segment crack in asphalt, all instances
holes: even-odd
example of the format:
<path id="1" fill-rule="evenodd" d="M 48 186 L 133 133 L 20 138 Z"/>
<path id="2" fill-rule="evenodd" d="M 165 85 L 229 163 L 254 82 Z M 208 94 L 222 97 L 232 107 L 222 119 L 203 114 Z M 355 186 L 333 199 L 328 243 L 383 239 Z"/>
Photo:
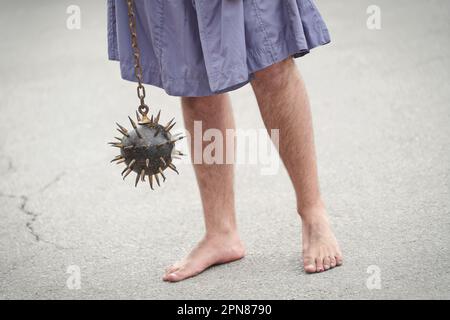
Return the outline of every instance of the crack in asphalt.
<path id="1" fill-rule="evenodd" d="M 27 208 L 26 206 L 28 202 L 29 198 L 25 195 L 21 195 L 20 197 L 21 201 L 19 208 L 22 212 L 29 216 L 31 218 L 26 222 L 26 226 L 30 233 L 35 239 L 38 243 L 39 242 L 41 237 L 40 236 L 35 230 L 33 224 L 36 220 L 38 216 L 38 214 L 28 209 Z"/>
<path id="2" fill-rule="evenodd" d="M 15 167 L 14 167 L 12 159 L 8 156 L 4 155 L 0 155 L 0 159 L 4 159 L 5 160 L 7 164 L 6 165 L 6 173 L 11 172 L 15 170 Z"/>
<path id="3" fill-rule="evenodd" d="M 42 187 L 36 192 L 34 193 L 37 194 L 42 193 L 44 191 L 49 188 L 53 185 L 60 181 L 61 179 L 65 174 L 65 172 L 61 172 L 52 180 Z"/>
<path id="4" fill-rule="evenodd" d="M 73 248 L 65 247 L 53 242 L 43 239 L 41 235 L 36 231 L 34 227 L 34 223 L 39 216 L 37 212 L 30 210 L 27 206 L 31 196 L 39 194 L 46 190 L 59 181 L 65 174 L 65 172 L 61 172 L 53 179 L 35 192 L 28 195 L 21 195 L 7 194 L 0 192 L 0 197 L 4 197 L 14 199 L 20 199 L 20 203 L 18 209 L 28 217 L 27 221 L 25 225 L 28 231 L 36 242 L 41 242 L 49 244 L 54 246 L 58 249 L 75 249 Z M 13 167 L 11 164 L 11 168 Z"/>

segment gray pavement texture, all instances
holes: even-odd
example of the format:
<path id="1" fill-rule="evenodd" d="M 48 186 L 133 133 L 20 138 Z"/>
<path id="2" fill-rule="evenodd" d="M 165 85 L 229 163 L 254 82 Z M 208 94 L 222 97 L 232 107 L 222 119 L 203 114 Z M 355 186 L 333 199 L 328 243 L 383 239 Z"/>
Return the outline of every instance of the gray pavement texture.
<path id="1" fill-rule="evenodd" d="M 174 285 L 161 281 L 163 269 L 187 252 L 202 235 L 203 227 L 199 195 L 191 165 L 179 164 L 181 175 L 170 174 L 165 185 L 153 193 L 144 185 L 134 189 L 132 179 L 122 182 L 118 168 L 108 162 L 116 153 L 106 145 L 114 133 L 114 121 L 126 123 L 126 114 L 133 114 L 136 103 L 134 84 L 121 80 L 117 63 L 107 61 L 105 1 L 1 1 L 0 22 L 0 130 L 0 299 L 116 299 L 121 298 L 172 299 L 314 299 L 449 298 L 450 271 L 450 125 L 450 55 L 450 1 L 377 0 L 316 1 L 329 27 L 333 42 L 296 61 L 307 83 L 312 102 L 321 184 L 332 222 L 345 254 L 344 266 L 322 274 L 305 275 L 300 262 L 300 224 L 296 214 L 293 190 L 283 167 L 276 175 L 260 175 L 260 165 L 238 165 L 236 183 L 238 222 L 247 250 L 247 258 L 231 264 L 213 267 L 195 278 Z M 231 94 L 239 129 L 264 128 L 249 85 Z M 163 119 L 182 118 L 178 98 L 168 96 L 158 88 L 147 88 L 154 106 L 163 106 Z M 80 5 L 82 15 L 81 30 L 66 29 L 66 8 L 72 4 Z M 381 8 L 382 30 L 368 30 L 366 8 L 373 3 Z M 80 266 L 81 289 L 71 291 L 66 284 L 70 265 Z M 369 289 L 371 267 L 379 276 L 381 289 Z"/>

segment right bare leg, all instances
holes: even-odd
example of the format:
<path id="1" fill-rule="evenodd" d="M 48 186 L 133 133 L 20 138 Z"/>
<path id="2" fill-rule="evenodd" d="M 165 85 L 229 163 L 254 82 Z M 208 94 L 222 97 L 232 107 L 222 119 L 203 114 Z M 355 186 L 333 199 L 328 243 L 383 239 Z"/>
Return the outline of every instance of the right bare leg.
<path id="1" fill-rule="evenodd" d="M 280 129 L 280 155 L 292 180 L 297 197 L 297 208 L 302 220 L 302 237 L 304 270 L 309 273 L 325 271 L 342 263 L 342 254 L 334 234 L 331 229 L 328 219 L 325 206 L 320 193 L 315 151 L 310 105 L 305 86 L 292 57 L 257 72 L 252 84 L 265 125 L 268 130 L 276 128 Z"/>
<path id="2" fill-rule="evenodd" d="M 168 268 L 163 278 L 166 281 L 176 282 L 197 275 L 212 265 L 234 261 L 244 256 L 244 249 L 237 232 L 235 216 L 234 191 L 234 164 L 197 164 L 193 163 L 201 196 L 203 208 L 206 233 L 204 237 L 188 256 Z M 208 97 L 182 97 L 182 104 L 185 126 L 191 137 L 191 154 L 193 158 L 195 152 L 203 153 L 204 143 L 201 150 L 194 150 L 194 121 L 202 121 L 202 133 L 208 129 L 212 128 L 220 130 L 224 138 L 226 137 L 226 129 L 235 129 L 233 116 L 228 94 L 221 94 Z M 226 159 L 226 148 L 224 139 L 224 159 Z"/>

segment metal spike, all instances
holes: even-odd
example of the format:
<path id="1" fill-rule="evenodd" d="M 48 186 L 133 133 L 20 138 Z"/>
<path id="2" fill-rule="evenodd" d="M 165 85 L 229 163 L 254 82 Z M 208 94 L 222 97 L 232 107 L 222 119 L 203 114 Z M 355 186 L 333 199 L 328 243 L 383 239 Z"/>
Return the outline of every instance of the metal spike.
<path id="1" fill-rule="evenodd" d="M 155 137 L 160 133 L 160 129 L 158 128 L 155 133 L 154 136 Z"/>
<path id="2" fill-rule="evenodd" d="M 163 181 L 167 180 L 166 179 L 165 174 L 164 176 L 163 171 L 161 167 L 158 168 L 160 169 L 158 169 L 160 173 L 163 178 Z"/>
<path id="3" fill-rule="evenodd" d="M 133 128 L 136 129 L 137 127 L 136 123 L 132 119 L 129 115 L 128 118 Z"/>
<path id="4" fill-rule="evenodd" d="M 136 161 L 134 158 L 132 161 L 131 159 L 131 161 L 122 172 L 121 174 L 123 175 L 127 170 L 131 169 L 131 168 Z"/>
<path id="5" fill-rule="evenodd" d="M 169 141 L 171 142 L 175 142 L 181 140 L 187 136 L 180 136 L 182 137 L 178 137 L 172 140 Z"/>
<path id="6" fill-rule="evenodd" d="M 127 129 L 116 122 L 116 124 L 119 128 L 118 130 L 125 135 L 128 136 L 128 131 Z"/>
<path id="7" fill-rule="evenodd" d="M 124 149 L 126 150 L 134 148 L 134 145 L 129 145 L 131 146 L 125 146 Z"/>
<path id="8" fill-rule="evenodd" d="M 120 164 L 126 161 L 126 159 L 124 158 L 120 160 L 115 164 Z"/>
<path id="9" fill-rule="evenodd" d="M 149 178 L 149 184 L 151 189 L 154 190 L 153 185 L 153 176 L 150 174 L 148 174 Z"/>
<path id="10" fill-rule="evenodd" d="M 163 157 L 160 157 L 160 159 L 164 166 L 167 166 L 166 162 Z"/>
<path id="11" fill-rule="evenodd" d="M 142 136 L 136 128 L 135 131 L 137 135 L 141 140 L 142 138 Z"/>
<path id="12" fill-rule="evenodd" d="M 145 169 L 142 169 L 141 171 L 140 178 L 143 183 L 145 180 Z"/>
<path id="13" fill-rule="evenodd" d="M 159 178 L 157 173 L 155 173 L 154 176 L 156 181 L 158 185 L 159 187 L 160 185 L 160 183 Z"/>
<path id="14" fill-rule="evenodd" d="M 132 159 L 128 165 L 129 168 L 131 168 L 134 164 L 136 161 L 135 159 Z"/>
<path id="15" fill-rule="evenodd" d="M 160 118 L 160 114 L 161 110 L 159 110 L 157 115 L 155 119 L 155 124 L 158 124 Z"/>
<path id="16" fill-rule="evenodd" d="M 111 162 L 117 161 L 123 159 L 122 155 L 117 155 L 117 156 L 113 158 L 110 162 L 113 163 Z"/>
<path id="17" fill-rule="evenodd" d="M 130 116 L 127 117 L 129 118 L 131 125 L 132 123 L 132 126 L 134 129 L 138 137 L 142 139 L 142 135 L 139 132 L 137 128 L 137 126 L 135 122 L 134 122 Z"/>
<path id="18" fill-rule="evenodd" d="M 177 155 L 183 156 L 187 155 L 178 150 L 174 150 L 174 152 L 173 153 Z"/>
<path id="19" fill-rule="evenodd" d="M 151 115 L 150 122 L 152 125 L 154 121 L 153 115 Z"/>
<path id="20" fill-rule="evenodd" d="M 169 165 L 168 166 L 172 168 L 176 169 L 176 167 L 173 163 L 169 163 Z"/>
<path id="21" fill-rule="evenodd" d="M 169 125 L 171 126 L 166 129 L 165 127 L 165 131 L 168 132 L 175 126 L 176 122 L 175 122 L 171 125 Z"/>
<path id="22" fill-rule="evenodd" d="M 176 137 L 182 135 L 182 133 L 176 133 L 172 135 L 172 137 Z"/>
<path id="23" fill-rule="evenodd" d="M 147 158 L 146 161 L 146 166 L 148 169 L 149 165 L 150 159 Z"/>
<path id="24" fill-rule="evenodd" d="M 140 174 L 138 173 L 136 173 L 135 186 L 136 188 L 138 183 L 139 182 L 140 176 Z"/>
<path id="25" fill-rule="evenodd" d="M 161 143 L 155 146 L 158 148 L 159 148 L 165 145 L 166 144 L 170 143 L 172 141 L 168 141 Z"/>
<path id="26" fill-rule="evenodd" d="M 118 143 L 114 142 L 113 143 L 109 143 L 112 147 L 123 148 L 124 147 L 123 144 Z"/>
<path id="27" fill-rule="evenodd" d="M 136 118 L 139 123 L 141 120 L 141 118 L 137 110 L 136 113 Z"/>
<path id="28" fill-rule="evenodd" d="M 129 137 L 129 134 L 126 132 L 118 128 L 117 127 L 117 131 L 118 131 L 122 134 L 127 137 Z"/>
<path id="29" fill-rule="evenodd" d="M 174 165 L 171 163 L 167 166 L 174 171 L 178 174 L 179 174 L 179 173 L 176 168 L 175 165 Z"/>
<path id="30" fill-rule="evenodd" d="M 113 137 L 116 139 L 121 142 L 122 142 L 122 138 L 117 137 Z"/>
<path id="31" fill-rule="evenodd" d="M 126 132 L 128 132 L 128 130 L 124 127 L 118 123 L 116 121 L 116 125 L 122 130 Z"/>
<path id="32" fill-rule="evenodd" d="M 172 121 L 176 118 L 172 118 L 166 125 L 164 129 L 166 132 L 167 130 L 167 128 L 171 125 Z"/>
<path id="33" fill-rule="evenodd" d="M 124 180 L 133 170 L 130 168 L 128 168 L 123 177 Z"/>

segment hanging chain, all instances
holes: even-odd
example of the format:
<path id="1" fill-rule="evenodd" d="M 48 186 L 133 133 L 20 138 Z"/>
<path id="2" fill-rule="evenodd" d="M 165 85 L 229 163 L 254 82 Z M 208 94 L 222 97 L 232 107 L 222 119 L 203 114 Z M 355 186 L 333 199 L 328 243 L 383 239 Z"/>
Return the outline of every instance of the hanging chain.
<path id="1" fill-rule="evenodd" d="M 138 46 L 137 36 L 136 29 L 136 16 L 134 10 L 134 0 L 127 0 L 128 11 L 129 25 L 130 29 L 131 41 L 133 51 L 134 63 L 134 72 L 138 83 L 137 90 L 137 95 L 140 100 L 139 111 L 142 115 L 147 114 L 149 109 L 144 100 L 146 95 L 145 89 L 142 83 L 143 79 L 142 72 L 142 68 L 140 62 L 140 50 Z"/>

